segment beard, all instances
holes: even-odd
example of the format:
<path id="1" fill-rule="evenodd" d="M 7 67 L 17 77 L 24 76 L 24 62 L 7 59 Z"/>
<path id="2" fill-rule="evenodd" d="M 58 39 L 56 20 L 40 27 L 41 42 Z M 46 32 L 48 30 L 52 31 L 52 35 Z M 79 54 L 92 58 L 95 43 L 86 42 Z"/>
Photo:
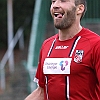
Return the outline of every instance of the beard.
<path id="1" fill-rule="evenodd" d="M 75 14 L 76 8 L 77 7 L 73 7 L 72 10 L 68 10 L 67 13 L 66 12 L 62 20 L 54 20 L 54 26 L 58 29 L 68 29 L 74 22 L 76 18 Z"/>

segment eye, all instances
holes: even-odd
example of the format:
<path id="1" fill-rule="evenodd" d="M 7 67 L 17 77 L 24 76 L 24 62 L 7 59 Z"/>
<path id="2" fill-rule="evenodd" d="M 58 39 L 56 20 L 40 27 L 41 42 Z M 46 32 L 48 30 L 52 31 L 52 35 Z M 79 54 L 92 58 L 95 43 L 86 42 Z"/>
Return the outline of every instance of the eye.
<path id="1" fill-rule="evenodd" d="M 56 0 L 53 0 L 50 2 L 55 3 Z"/>

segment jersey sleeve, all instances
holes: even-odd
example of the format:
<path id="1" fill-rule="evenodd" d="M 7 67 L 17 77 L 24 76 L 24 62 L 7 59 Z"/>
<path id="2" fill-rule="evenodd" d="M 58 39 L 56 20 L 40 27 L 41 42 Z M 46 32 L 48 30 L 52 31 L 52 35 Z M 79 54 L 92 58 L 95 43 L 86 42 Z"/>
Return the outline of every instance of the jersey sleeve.
<path id="1" fill-rule="evenodd" d="M 97 76 L 99 83 L 100 86 L 100 41 L 94 46 L 93 53 L 93 65 L 95 68 Z"/>
<path id="2" fill-rule="evenodd" d="M 36 75 L 34 81 L 38 83 L 37 84 L 41 87 L 44 88 L 45 84 L 45 77 L 43 73 L 43 70 L 41 62 L 42 56 L 42 50 L 41 48 L 39 58 L 38 67 L 36 73 Z"/>

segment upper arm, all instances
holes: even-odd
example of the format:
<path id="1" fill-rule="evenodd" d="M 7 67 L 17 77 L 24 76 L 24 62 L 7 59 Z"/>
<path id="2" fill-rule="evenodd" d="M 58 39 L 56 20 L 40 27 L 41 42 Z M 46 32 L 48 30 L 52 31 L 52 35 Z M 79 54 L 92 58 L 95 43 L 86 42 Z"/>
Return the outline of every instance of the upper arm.
<path id="1" fill-rule="evenodd" d="M 93 53 L 93 61 L 92 61 L 96 71 L 97 77 L 100 85 L 100 40 L 94 48 Z"/>
<path id="2" fill-rule="evenodd" d="M 29 95 L 24 99 L 26 100 L 44 100 L 44 89 L 40 87 L 36 87 L 38 88 L 35 90 Z"/>
<path id="3" fill-rule="evenodd" d="M 35 77 L 36 81 L 35 81 L 40 87 L 44 88 L 45 86 L 45 76 L 43 72 L 43 66 L 42 53 L 42 49 L 41 49 L 39 57 L 38 67 L 36 73 Z"/>

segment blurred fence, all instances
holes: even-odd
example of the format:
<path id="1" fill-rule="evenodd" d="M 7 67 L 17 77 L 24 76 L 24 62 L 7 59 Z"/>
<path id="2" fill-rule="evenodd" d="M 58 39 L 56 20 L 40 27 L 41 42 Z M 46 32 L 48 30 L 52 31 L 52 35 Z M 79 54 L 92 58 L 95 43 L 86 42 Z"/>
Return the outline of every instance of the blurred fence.
<path id="1" fill-rule="evenodd" d="M 89 23 L 100 23 L 100 12 L 99 14 L 100 8 L 100 0 L 87 0 L 87 11 L 82 21 L 82 22 Z"/>
<path id="2" fill-rule="evenodd" d="M 0 63 L 0 86 L 2 90 L 5 90 L 6 86 L 6 80 L 5 77 L 6 79 L 5 74 L 5 66 L 11 55 L 14 49 L 14 48 L 16 45 L 19 39 L 21 43 L 24 43 L 23 40 L 23 29 L 24 28 L 20 27 L 15 36 L 12 40 L 10 44 L 9 45 L 8 49 L 5 54 Z M 24 47 L 24 44 L 19 44 L 23 47 Z M 21 42 L 21 41 L 22 41 L 23 42 Z"/>
<path id="3" fill-rule="evenodd" d="M 100 8 L 100 0 L 87 0 L 87 12 L 85 16 L 85 20 L 86 19 L 88 18 L 89 19 L 100 19 L 100 12 L 99 14 Z"/>
<path id="4" fill-rule="evenodd" d="M 15 35 L 12 40 L 8 46 L 8 48 L 5 54 L 0 62 L 0 88 L 3 90 L 5 90 L 6 86 L 6 80 L 5 77 L 6 79 L 5 74 L 5 66 L 11 55 L 17 43 L 19 42 L 19 46 L 20 50 L 23 50 L 24 48 L 24 33 L 23 33 L 26 27 L 27 26 L 28 26 L 30 22 L 30 18 L 28 17 L 27 17 L 23 25 L 23 26 L 20 27 L 17 31 Z"/>
<path id="5" fill-rule="evenodd" d="M 100 12 L 99 14 L 100 10 L 100 0 L 87 0 L 87 11 L 84 17 L 81 22 L 84 27 L 86 27 L 100 35 Z"/>

